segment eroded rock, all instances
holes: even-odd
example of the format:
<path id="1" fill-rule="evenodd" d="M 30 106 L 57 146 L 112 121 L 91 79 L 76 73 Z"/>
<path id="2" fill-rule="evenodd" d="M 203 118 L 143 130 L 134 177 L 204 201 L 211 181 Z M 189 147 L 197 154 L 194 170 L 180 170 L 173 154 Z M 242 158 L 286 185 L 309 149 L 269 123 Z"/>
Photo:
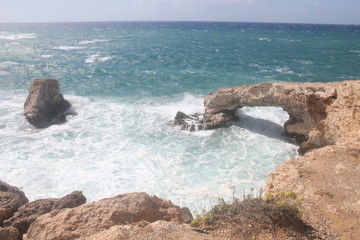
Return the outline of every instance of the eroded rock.
<path id="1" fill-rule="evenodd" d="M 19 208 L 19 210 L 9 219 L 5 221 L 3 225 L 7 227 L 10 226 L 14 227 L 19 230 L 20 234 L 25 234 L 30 226 L 39 216 L 50 212 L 53 210 L 57 210 L 67 208 L 73 208 L 81 205 L 85 203 L 86 199 L 81 191 L 76 191 L 69 194 L 62 198 L 42 199 L 37 200 L 26 204 Z"/>
<path id="2" fill-rule="evenodd" d="M 203 130 L 205 128 L 205 124 L 204 119 L 202 114 L 197 114 L 199 113 L 188 115 L 182 112 L 178 111 L 175 117 L 173 124 L 177 126 L 180 126 L 182 130 L 193 131 L 199 130 Z"/>
<path id="3" fill-rule="evenodd" d="M 286 161 L 278 168 L 269 175 L 266 191 L 271 193 L 275 193 L 280 191 L 295 192 L 302 200 L 302 206 L 303 218 L 316 229 L 321 229 L 332 232 L 339 236 L 339 239 L 356 239 L 360 234 L 360 187 L 359 183 L 360 175 L 360 143 L 355 141 L 351 141 L 347 144 L 344 144 L 332 146 L 328 146 L 308 152 L 303 156 L 299 158 Z M 336 239 L 329 236 L 324 239 Z"/>
<path id="4" fill-rule="evenodd" d="M 0 225 L 2 225 L 3 221 L 11 217 L 19 208 L 20 207 L 28 202 L 28 200 L 24 193 L 16 187 L 10 185 L 2 181 L 0 181 Z"/>
<path id="5" fill-rule="evenodd" d="M 61 123 L 66 121 L 66 115 L 69 114 L 65 112 L 72 105 L 66 100 L 65 100 L 59 89 L 59 84 L 57 80 L 53 79 L 35 79 L 30 87 L 29 94 L 24 105 L 24 114 L 29 123 L 38 128 L 44 128 L 48 127 L 53 124 Z"/>
<path id="6" fill-rule="evenodd" d="M 27 239 L 31 240 L 40 239 L 64 239 L 68 240 L 81 239 L 92 239 L 92 236 L 98 233 L 109 229 L 114 226 L 128 224 L 141 221 L 154 222 L 158 220 L 162 220 L 180 223 L 184 221 L 182 217 L 181 209 L 167 200 L 162 199 L 155 196 L 151 196 L 145 193 L 128 193 L 105 199 L 92 203 L 85 204 L 76 208 L 60 210 L 55 210 L 48 214 L 38 217 L 31 225 L 27 233 Z"/>
<path id="7" fill-rule="evenodd" d="M 0 239 L 3 240 L 16 240 L 20 239 L 20 235 L 17 229 L 12 227 L 4 228 L 0 227 Z"/>
<path id="8" fill-rule="evenodd" d="M 295 139 L 300 146 L 299 152 L 304 153 L 308 150 L 338 143 L 342 141 L 348 136 L 355 133 L 349 131 L 352 126 L 360 124 L 354 120 L 355 115 L 359 115 L 359 107 L 354 100 L 359 99 L 360 86 L 359 81 L 343 81 L 345 82 L 322 83 L 299 83 L 277 82 L 274 83 L 266 82 L 254 85 L 249 85 L 220 89 L 215 94 L 210 94 L 204 99 L 205 111 L 204 115 L 201 119 L 196 116 L 184 114 L 180 112 L 176 115 L 175 125 L 181 125 L 183 130 L 210 129 L 221 126 L 225 123 L 234 119 L 235 111 L 240 108 L 247 106 L 273 106 L 283 108 L 289 115 L 289 119 L 284 125 L 286 133 Z"/>

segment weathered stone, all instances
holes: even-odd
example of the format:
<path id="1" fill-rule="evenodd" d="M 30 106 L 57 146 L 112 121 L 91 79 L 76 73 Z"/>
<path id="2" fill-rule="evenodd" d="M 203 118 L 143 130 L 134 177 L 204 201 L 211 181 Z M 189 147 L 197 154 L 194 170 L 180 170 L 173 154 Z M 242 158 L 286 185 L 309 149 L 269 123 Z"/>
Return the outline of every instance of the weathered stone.
<path id="1" fill-rule="evenodd" d="M 299 199 L 303 199 L 301 203 L 302 205 L 303 219 L 317 229 L 325 229 L 336 234 L 342 239 L 358 239 L 354 236 L 360 236 L 360 187 L 359 183 L 360 175 L 360 142 L 350 140 L 347 144 L 328 146 L 308 152 L 303 156 L 299 158 L 287 161 L 269 175 L 266 191 L 271 193 L 275 193 L 280 191 L 293 192 L 297 194 Z M 329 237 L 325 239 L 334 239 Z"/>
<path id="2" fill-rule="evenodd" d="M 184 207 L 179 210 L 181 210 L 181 214 L 183 221 L 183 222 L 188 224 L 191 223 L 192 219 L 193 221 L 193 217 L 190 211 L 187 207 Z"/>
<path id="3" fill-rule="evenodd" d="M 12 226 L 18 229 L 21 234 L 25 234 L 32 222 L 34 222 L 39 216 L 50 212 L 55 209 L 57 210 L 67 208 L 73 208 L 81 205 L 85 203 L 86 199 L 80 191 L 76 191 L 69 194 L 62 198 L 56 199 L 55 198 L 51 199 L 40 199 L 26 204 L 19 208 L 19 209 L 14 215 L 14 216 L 4 222 L 3 226 Z"/>
<path id="4" fill-rule="evenodd" d="M 27 233 L 27 239 L 35 240 L 36 239 L 65 239 L 69 240 L 78 239 L 92 239 L 91 236 L 95 234 L 106 230 L 114 226 L 143 221 L 154 222 L 158 220 L 172 221 L 178 223 L 184 222 L 183 221 L 180 207 L 174 205 L 168 200 L 161 199 L 155 196 L 150 196 L 145 193 L 129 193 L 110 198 L 104 199 L 97 202 L 85 204 L 76 208 L 60 210 L 55 210 L 48 214 L 38 217 L 31 225 Z"/>
<path id="5" fill-rule="evenodd" d="M 190 225 L 171 223 L 173 222 L 159 221 L 155 221 L 157 222 L 150 223 L 145 226 L 131 225 L 119 225 L 113 226 L 108 229 L 104 230 L 93 235 L 85 240 L 114 240 L 138 240 L 142 239 L 147 240 L 215 240 L 219 240 L 219 238 L 210 236 L 207 234 L 197 232 L 191 229 Z M 79 239 L 84 240 L 86 239 L 82 238 Z"/>
<path id="6" fill-rule="evenodd" d="M 355 115 L 359 115 L 359 106 L 353 106 L 355 103 L 354 99 L 359 98 L 360 86 L 359 81 L 343 81 L 345 82 L 323 83 L 289 83 L 279 82 L 273 83 L 267 82 L 259 84 L 242 86 L 218 90 L 216 94 L 211 94 L 205 98 L 204 102 L 205 106 L 205 129 L 213 128 L 221 125 L 231 120 L 236 110 L 239 108 L 247 106 L 274 106 L 283 108 L 289 115 L 289 119 L 285 124 L 285 130 L 287 134 L 295 138 L 300 146 L 299 152 L 303 153 L 311 149 L 318 148 L 328 145 L 339 143 L 349 136 L 349 124 L 360 124 L 352 120 Z M 360 138 L 360 133 L 356 133 Z"/>
<path id="7" fill-rule="evenodd" d="M 40 128 L 44 128 L 48 127 L 53 124 L 61 123 L 66 121 L 66 114 L 63 113 L 72 105 L 66 100 L 65 100 L 59 90 L 59 84 L 57 80 L 53 79 L 35 79 L 30 87 L 29 94 L 24 105 L 24 114 L 29 123 L 36 127 Z"/>
<path id="8" fill-rule="evenodd" d="M 28 200 L 23 192 L 16 187 L 10 185 L 2 181 L 0 181 L 0 225 L 2 225 L 3 221 L 11 217 L 13 213 L 17 211 L 19 207 L 23 205 L 28 202 Z"/>
<path id="9" fill-rule="evenodd" d="M 173 123 L 174 125 L 181 126 L 181 129 L 184 130 L 190 131 L 203 130 L 205 125 L 204 123 L 204 119 L 202 114 L 195 113 L 195 114 L 188 115 L 182 112 L 178 111 L 175 117 L 175 121 Z"/>
<path id="10" fill-rule="evenodd" d="M 6 228 L 4 228 L 0 227 L 0 240 L 16 240 L 20 239 L 20 235 L 17 229 L 12 227 Z"/>

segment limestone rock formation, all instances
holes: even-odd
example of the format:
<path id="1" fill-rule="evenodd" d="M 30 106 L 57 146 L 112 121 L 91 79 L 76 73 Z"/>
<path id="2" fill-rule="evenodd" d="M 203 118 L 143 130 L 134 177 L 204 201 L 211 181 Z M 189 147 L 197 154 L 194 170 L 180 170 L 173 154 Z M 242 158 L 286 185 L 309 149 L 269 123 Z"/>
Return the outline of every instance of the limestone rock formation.
<path id="1" fill-rule="evenodd" d="M 66 114 L 64 113 L 71 105 L 68 101 L 64 99 L 63 95 L 59 92 L 59 84 L 57 80 L 53 79 L 35 79 L 30 87 L 29 94 L 24 105 L 24 114 L 29 123 L 38 128 L 44 128 L 48 127 L 53 124 L 64 122 L 66 121 Z"/>
<path id="2" fill-rule="evenodd" d="M 3 221 L 11 217 L 13 213 L 17 211 L 20 207 L 28 202 L 28 200 L 24 193 L 16 187 L 10 185 L 2 181 L 0 181 L 0 225 L 2 225 Z"/>
<path id="3" fill-rule="evenodd" d="M 6 227 L 11 226 L 15 227 L 21 234 L 25 234 L 27 231 L 31 223 L 35 221 L 38 216 L 51 212 L 53 210 L 57 210 L 65 208 L 73 208 L 81 205 L 85 203 L 86 199 L 80 191 L 76 191 L 69 194 L 62 198 L 44 199 L 40 199 L 26 204 L 19 208 L 19 210 L 9 219 L 5 221 L 3 225 Z"/>
<path id="4" fill-rule="evenodd" d="M 101 232 L 105 232 L 114 226 L 128 224 L 143 221 L 153 222 L 160 220 L 171 221 L 177 223 L 183 223 L 182 212 L 180 208 L 167 200 L 161 199 L 155 196 L 151 196 L 145 193 L 128 193 L 105 199 L 92 203 L 85 204 L 76 208 L 60 210 L 55 210 L 48 214 L 40 216 L 31 225 L 27 233 L 27 240 L 44 239 L 50 240 L 53 239 L 64 239 L 68 240 L 81 239 L 95 239 L 93 235 L 101 236 Z"/>
<path id="5" fill-rule="evenodd" d="M 336 234 L 343 240 L 356 239 L 360 236 L 360 187 L 359 183 L 360 175 L 360 142 L 353 139 L 346 144 L 325 147 L 311 151 L 299 158 L 287 161 L 269 175 L 266 191 L 271 193 L 282 191 L 293 191 L 303 199 L 302 204 L 303 218 L 314 227 L 317 229 L 325 229 Z M 334 239 L 327 236 L 326 239 Z"/>
<path id="6" fill-rule="evenodd" d="M 144 222 L 143 224 L 119 225 L 112 226 L 108 229 L 93 235 L 86 240 L 115 240 L 137 240 L 142 239 L 151 240 L 149 239 L 158 240 L 162 239 L 171 240 L 217 240 L 220 238 L 215 238 L 206 234 L 200 233 L 193 230 L 191 228 L 189 225 L 181 224 L 177 224 L 172 222 L 160 221 L 162 220 L 151 223 Z"/>
<path id="7" fill-rule="evenodd" d="M 360 125 L 352 120 L 360 114 L 358 105 L 354 106 L 356 98 L 360 98 L 360 88 L 359 81 L 343 81 L 345 82 L 323 83 L 292 83 L 276 82 L 274 83 L 266 82 L 254 85 L 250 85 L 220 89 L 215 94 L 211 94 L 205 98 L 204 102 L 205 108 L 205 129 L 209 129 L 217 127 L 234 118 L 235 111 L 239 108 L 247 106 L 274 106 L 283 108 L 289 115 L 289 119 L 285 124 L 285 130 L 287 134 L 295 138 L 300 146 L 299 152 L 303 153 L 311 149 L 317 148 L 341 142 L 350 134 L 354 134 L 354 132 L 348 133 L 350 123 Z"/>
<path id="8" fill-rule="evenodd" d="M 20 237 L 20 235 L 17 229 L 12 227 L 4 228 L 0 227 L 0 239 L 3 240 L 18 240 Z"/>

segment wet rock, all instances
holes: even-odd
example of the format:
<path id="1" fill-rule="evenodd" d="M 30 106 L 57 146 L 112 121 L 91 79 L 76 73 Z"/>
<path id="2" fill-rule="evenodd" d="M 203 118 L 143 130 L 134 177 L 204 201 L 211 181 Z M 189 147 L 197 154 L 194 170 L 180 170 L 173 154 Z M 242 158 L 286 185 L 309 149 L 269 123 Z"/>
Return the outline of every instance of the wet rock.
<path id="1" fill-rule="evenodd" d="M 70 209 L 55 210 L 50 213 L 38 217 L 31 225 L 27 233 L 27 240 L 44 239 L 50 240 L 53 239 L 65 239 L 69 240 L 80 239 L 90 239 L 94 235 L 107 230 L 115 226 L 123 225 L 141 221 L 154 222 L 160 220 L 169 221 L 182 224 L 183 220 L 180 207 L 173 204 L 170 201 L 159 198 L 155 196 L 151 196 L 145 193 L 128 193 L 105 199 L 92 203 L 88 203 L 78 207 Z"/>
<path id="2" fill-rule="evenodd" d="M 3 222 L 3 221 L 11 217 L 19 208 L 20 207 L 28 202 L 28 200 L 24 193 L 16 187 L 10 185 L 2 181 L 0 181 L 0 226 Z"/>
<path id="3" fill-rule="evenodd" d="M 30 87 L 29 94 L 24 105 L 24 114 L 29 123 L 38 128 L 44 128 L 48 127 L 53 124 L 62 123 L 66 121 L 66 116 L 65 111 L 71 107 L 71 104 L 66 100 L 64 98 L 59 89 L 59 84 L 57 80 L 53 79 L 35 79 Z"/>
<path id="4" fill-rule="evenodd" d="M 5 221 L 3 225 L 7 227 L 7 226 L 11 226 L 17 228 L 21 234 L 25 234 L 30 226 L 39 216 L 50 212 L 53 210 L 57 210 L 67 208 L 73 208 L 81 205 L 85 203 L 86 199 L 80 191 L 76 191 L 69 194 L 62 198 L 44 199 L 40 199 L 26 204 L 19 208 L 19 210 L 9 219 Z"/>
<path id="5" fill-rule="evenodd" d="M 182 112 L 178 111 L 175 117 L 173 124 L 177 126 L 180 126 L 182 130 L 193 131 L 199 130 L 203 130 L 204 128 L 204 119 L 202 114 L 195 113 L 195 114 L 188 115 Z"/>

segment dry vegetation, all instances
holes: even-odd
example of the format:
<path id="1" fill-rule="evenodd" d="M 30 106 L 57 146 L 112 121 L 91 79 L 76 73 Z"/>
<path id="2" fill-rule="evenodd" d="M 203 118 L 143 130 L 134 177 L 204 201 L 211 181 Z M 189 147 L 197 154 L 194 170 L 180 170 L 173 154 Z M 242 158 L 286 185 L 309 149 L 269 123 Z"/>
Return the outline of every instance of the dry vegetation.
<path id="1" fill-rule="evenodd" d="M 301 201 L 294 192 L 288 192 L 280 191 L 277 195 L 267 194 L 264 197 L 262 190 L 255 194 L 253 190 L 248 194 L 243 194 L 242 198 L 234 198 L 232 203 L 226 203 L 223 199 L 219 199 L 219 204 L 215 205 L 208 211 L 204 211 L 200 214 L 196 214 L 196 216 L 191 223 L 191 226 L 198 231 L 203 232 L 212 231 L 216 231 L 220 229 L 226 229 L 230 236 L 230 239 L 267 239 L 271 238 L 276 239 L 320 239 L 312 228 L 306 225 L 301 218 Z"/>

